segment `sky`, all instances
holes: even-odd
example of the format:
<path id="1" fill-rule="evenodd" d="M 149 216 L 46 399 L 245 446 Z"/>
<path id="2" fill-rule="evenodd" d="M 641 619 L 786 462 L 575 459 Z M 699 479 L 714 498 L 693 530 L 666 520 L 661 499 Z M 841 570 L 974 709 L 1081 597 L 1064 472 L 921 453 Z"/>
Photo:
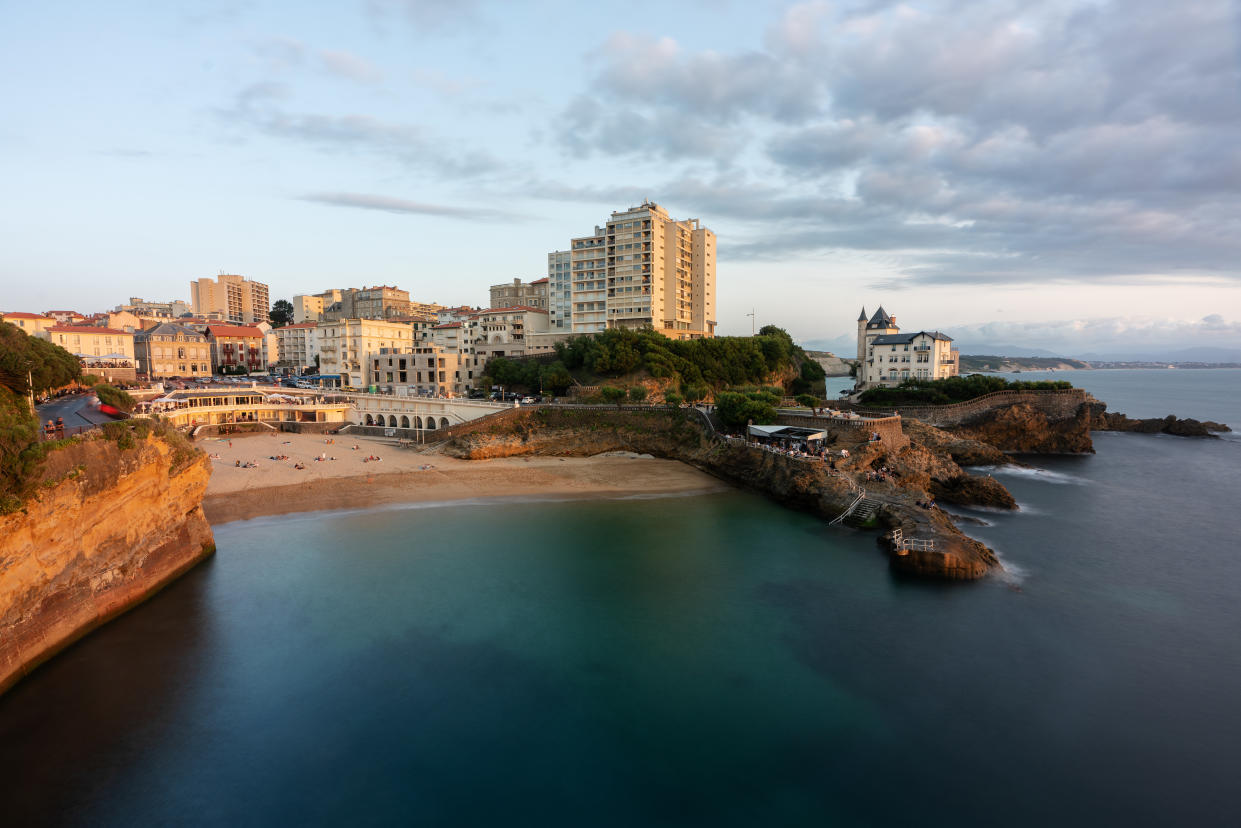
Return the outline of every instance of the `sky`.
<path id="1" fill-rule="evenodd" d="M 1219 0 L 757 3 L 722 0 L 612 4 L 470 0 L 342 0 L 332 3 L 191 0 L 167 4 L 6 2 L 0 34 L 0 182 L 0 310 L 106 310 L 133 297 L 188 300 L 190 280 L 228 271 L 266 282 L 274 299 L 339 287 L 394 283 L 422 302 L 486 305 L 488 285 L 546 275 L 546 254 L 644 198 L 659 202 L 676 218 L 698 218 L 718 234 L 718 332 L 747 335 L 753 323 L 781 325 L 802 342 L 847 341 L 861 307 L 884 306 L 907 329 L 939 329 L 966 340 L 1074 353 L 1142 347 L 1241 347 L 1241 3 Z"/>

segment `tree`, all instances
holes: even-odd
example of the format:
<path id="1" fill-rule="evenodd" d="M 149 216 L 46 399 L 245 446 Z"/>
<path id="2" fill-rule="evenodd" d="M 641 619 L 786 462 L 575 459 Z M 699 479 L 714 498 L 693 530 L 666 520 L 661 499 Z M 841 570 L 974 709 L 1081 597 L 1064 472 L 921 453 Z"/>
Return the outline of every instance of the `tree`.
<path id="1" fill-rule="evenodd" d="M 573 383 L 573 379 L 563 362 L 556 362 L 549 366 L 545 366 L 542 370 L 542 385 L 545 390 L 549 390 L 557 396 L 563 396 L 568 389 Z"/>
<path id="2" fill-rule="evenodd" d="M 24 395 L 32 391 L 36 394 L 70 384 L 81 376 L 81 368 L 79 360 L 65 349 L 46 340 L 28 335 L 19 328 L 8 323 L 0 323 L 0 384 L 17 394 Z"/>
<path id="3" fill-rule="evenodd" d="M 609 403 L 615 403 L 619 408 L 622 400 L 624 400 L 626 393 L 625 389 L 615 386 L 605 386 L 600 389 L 600 393 L 604 400 Z"/>
<path id="4" fill-rule="evenodd" d="M 638 385 L 637 386 L 633 386 L 628 389 L 628 396 L 631 401 L 635 403 L 640 403 L 646 399 L 648 395 L 648 391 L 644 386 Z"/>
<path id="5" fill-rule="evenodd" d="M 800 394 L 795 398 L 798 404 L 804 407 L 814 409 L 818 408 L 822 402 L 816 397 L 809 394 Z"/>
<path id="6" fill-rule="evenodd" d="M 774 406 L 769 402 L 770 396 L 762 392 L 745 393 L 733 392 L 722 392 L 716 396 L 716 410 L 723 423 L 728 426 L 741 427 L 752 421 L 755 424 L 769 424 L 776 420 L 776 412 Z"/>
<path id="7" fill-rule="evenodd" d="M 124 412 L 130 412 L 134 407 L 136 401 L 126 392 L 107 384 L 99 384 L 94 387 L 94 391 L 101 403 L 110 405 Z"/>
<path id="8" fill-rule="evenodd" d="M 294 317 L 294 306 L 287 300 L 281 299 L 274 302 L 269 313 L 269 321 L 273 328 L 281 328 L 293 323 Z"/>
<path id="9" fill-rule="evenodd" d="M 681 395 L 674 392 L 668 392 L 664 394 L 664 400 L 667 405 L 674 408 L 679 407 L 683 401 L 683 397 Z"/>

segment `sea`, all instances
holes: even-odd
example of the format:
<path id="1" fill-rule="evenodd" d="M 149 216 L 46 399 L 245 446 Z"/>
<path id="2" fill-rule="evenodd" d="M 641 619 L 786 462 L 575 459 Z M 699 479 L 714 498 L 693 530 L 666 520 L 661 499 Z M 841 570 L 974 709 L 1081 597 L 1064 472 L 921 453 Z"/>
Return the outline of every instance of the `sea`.
<path id="1" fill-rule="evenodd" d="M 746 491 L 597 500 L 489 500 L 264 518 L 215 526 L 219 553 L 149 601 L 52 659 L 0 699 L 0 825 L 26 825 L 1053 826 L 1241 825 L 1241 611 L 1241 440 L 1099 433 L 1093 455 L 1019 458 L 1027 465 L 979 470 L 1005 482 L 1022 507 L 1015 513 L 960 509 L 963 528 L 997 550 L 1005 571 L 968 585 L 918 582 L 893 575 L 873 534 L 841 529 Z M 1190 416 L 1241 425 L 1241 370 L 1058 372 L 1130 416 Z"/>

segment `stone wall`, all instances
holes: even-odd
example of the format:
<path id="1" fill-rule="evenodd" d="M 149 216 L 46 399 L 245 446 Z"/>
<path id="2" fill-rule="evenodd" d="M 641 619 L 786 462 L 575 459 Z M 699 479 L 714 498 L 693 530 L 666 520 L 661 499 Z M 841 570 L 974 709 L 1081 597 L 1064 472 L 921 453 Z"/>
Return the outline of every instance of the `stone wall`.
<path id="1" fill-rule="evenodd" d="M 880 441 L 889 448 L 898 449 L 908 445 L 910 441 L 904 433 L 900 416 L 861 420 L 780 413 L 776 424 L 821 429 L 841 441 L 850 442 L 859 442 L 866 441 L 871 433 L 877 432 L 880 436 Z"/>
<path id="2" fill-rule="evenodd" d="M 917 419 L 929 424 L 948 427 L 966 424 L 998 410 L 1017 405 L 1025 405 L 1044 414 L 1050 420 L 1061 420 L 1074 418 L 1082 404 L 1094 400 L 1086 391 L 1079 389 L 1057 390 L 1000 391 L 987 394 L 965 402 L 945 405 L 911 406 L 888 407 L 884 410 L 890 410 L 907 419 Z M 833 403 L 834 407 L 861 412 L 868 411 L 856 403 Z"/>
<path id="3" fill-rule="evenodd" d="M 24 510 L 0 517 L 0 693 L 40 663 L 102 623 L 136 605 L 213 552 L 215 542 L 201 507 L 210 472 L 206 457 L 198 453 L 186 466 L 174 466 L 179 460 L 173 449 L 159 438 L 149 438 L 126 450 L 101 436 L 51 452 L 45 464 L 39 494 L 26 503 Z"/>

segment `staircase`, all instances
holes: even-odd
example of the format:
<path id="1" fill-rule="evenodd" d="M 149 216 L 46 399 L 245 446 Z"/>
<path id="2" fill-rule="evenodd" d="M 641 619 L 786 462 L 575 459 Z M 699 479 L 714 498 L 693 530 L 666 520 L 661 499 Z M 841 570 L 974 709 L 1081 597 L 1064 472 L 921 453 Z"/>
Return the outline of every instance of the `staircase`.
<path id="1" fill-rule="evenodd" d="M 851 511 L 845 515 L 842 522 L 855 528 L 860 527 L 873 518 L 878 508 L 882 505 L 881 501 L 864 496 Z"/>

